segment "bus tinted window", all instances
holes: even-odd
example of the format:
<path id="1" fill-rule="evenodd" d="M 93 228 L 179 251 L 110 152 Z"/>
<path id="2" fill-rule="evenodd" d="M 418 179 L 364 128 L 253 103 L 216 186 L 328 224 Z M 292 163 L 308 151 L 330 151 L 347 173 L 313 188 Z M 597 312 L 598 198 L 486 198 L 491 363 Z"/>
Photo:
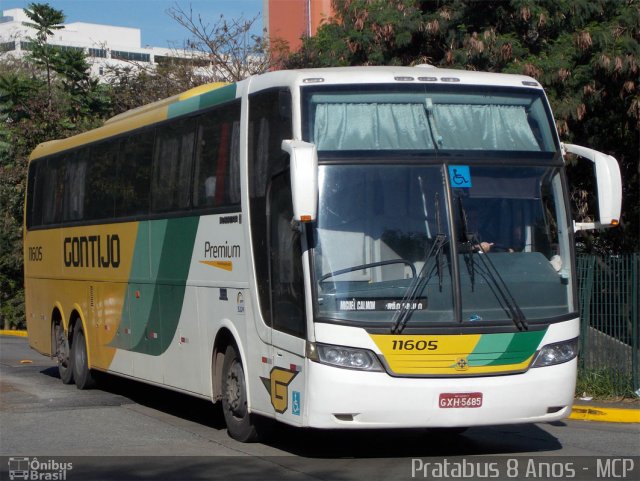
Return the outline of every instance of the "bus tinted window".
<path id="1" fill-rule="evenodd" d="M 86 211 L 85 219 L 91 220 L 112 218 L 114 216 L 115 194 L 117 184 L 116 171 L 119 142 L 110 140 L 91 146 L 86 152 L 83 148 L 82 154 L 87 153 L 91 167 L 87 171 L 87 191 L 89 194 L 86 199 L 85 211 Z"/>
<path id="2" fill-rule="evenodd" d="M 153 155 L 154 139 L 154 130 L 149 130 L 133 135 L 122 142 L 118 163 L 117 172 L 119 180 L 116 193 L 116 217 L 124 217 L 144 215 L 149 213 L 150 181 Z"/>
<path id="3" fill-rule="evenodd" d="M 153 125 L 138 130 L 33 161 L 30 165 L 27 199 L 27 227 L 101 222 L 115 222 L 131 218 L 140 219 L 152 213 L 187 214 L 195 208 L 200 209 L 238 205 L 240 201 L 240 165 L 239 154 L 241 101 L 235 101 L 193 117 L 172 119 L 157 126 Z"/>
<path id="4" fill-rule="evenodd" d="M 266 201 L 267 187 L 272 177 L 281 172 L 288 166 L 288 157 L 281 149 L 282 139 L 292 139 L 291 117 L 283 118 L 280 113 L 290 109 L 291 96 L 280 94 L 287 92 L 278 89 L 254 94 L 249 98 L 249 150 L 248 155 L 250 206 L 252 218 L 251 226 L 254 244 L 253 252 L 258 283 L 258 290 L 262 315 L 267 323 L 271 325 L 271 315 L 269 273 L 267 216 L 267 206 Z M 280 108 L 288 103 L 288 108 Z"/>
<path id="5" fill-rule="evenodd" d="M 26 214 L 27 227 L 37 226 L 42 224 L 42 203 L 39 201 L 42 196 L 42 181 L 38 172 L 41 168 L 46 168 L 46 160 L 39 160 L 31 163 L 29 167 L 27 194 L 27 216 Z"/>
<path id="6" fill-rule="evenodd" d="M 63 205 L 64 189 L 64 164 L 60 156 L 48 159 L 38 170 L 38 177 L 42 188 L 39 202 L 42 210 L 42 224 L 53 224 L 61 222 Z"/>
<path id="7" fill-rule="evenodd" d="M 366 86 L 310 87 L 305 89 L 305 137 L 316 144 L 319 151 L 388 151 L 409 150 L 430 152 L 451 150 L 458 151 L 525 152 L 555 152 L 554 124 L 545 106 L 544 94 L 539 90 L 472 87 L 449 89 L 438 86 Z"/>
<path id="8" fill-rule="evenodd" d="M 207 113 L 199 118 L 198 127 L 193 194 L 193 207 L 206 207 L 236 204 L 240 202 L 239 172 L 239 138 L 240 102 L 229 107 Z"/>
<path id="9" fill-rule="evenodd" d="M 85 185 L 87 166 L 87 156 L 83 155 L 86 151 L 71 153 L 67 158 L 64 182 L 63 222 L 83 220 L 84 216 L 85 194 Z"/>
<path id="10" fill-rule="evenodd" d="M 154 168 L 152 187 L 152 212 L 164 212 L 176 209 L 188 208 L 190 203 L 190 176 L 194 149 L 195 127 L 193 117 L 159 127 L 156 134 Z"/>

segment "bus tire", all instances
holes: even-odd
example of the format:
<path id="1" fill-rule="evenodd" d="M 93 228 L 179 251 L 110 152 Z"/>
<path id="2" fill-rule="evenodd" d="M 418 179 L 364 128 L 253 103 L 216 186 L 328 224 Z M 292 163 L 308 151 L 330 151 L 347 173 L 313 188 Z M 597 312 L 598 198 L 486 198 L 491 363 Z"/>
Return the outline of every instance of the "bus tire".
<path id="1" fill-rule="evenodd" d="M 82 327 L 81 321 L 79 319 L 75 324 L 73 340 L 71 351 L 73 360 L 72 364 L 74 376 L 77 388 L 83 390 L 92 388 L 96 385 L 88 365 L 88 360 L 86 342 L 85 336 Z"/>
<path id="2" fill-rule="evenodd" d="M 221 384 L 222 396 L 222 408 L 229 435 L 233 438 L 241 442 L 255 442 L 258 438 L 258 434 L 256 428 L 248 411 L 247 392 L 245 381 L 245 375 L 242 361 L 234 345 L 229 345 L 226 349 L 223 363 Z"/>
<path id="3" fill-rule="evenodd" d="M 57 361 L 58 372 L 63 384 L 71 384 L 74 382 L 72 357 L 70 351 L 68 338 L 65 334 L 64 329 L 60 322 L 56 322 L 53 326 L 52 331 L 52 337 L 54 349 L 54 356 Z"/>

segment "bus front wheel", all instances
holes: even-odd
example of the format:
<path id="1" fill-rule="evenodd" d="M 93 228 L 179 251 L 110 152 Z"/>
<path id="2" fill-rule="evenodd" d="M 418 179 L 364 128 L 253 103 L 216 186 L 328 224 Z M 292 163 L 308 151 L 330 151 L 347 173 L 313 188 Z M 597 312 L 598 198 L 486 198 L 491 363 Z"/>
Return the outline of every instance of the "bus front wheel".
<path id="1" fill-rule="evenodd" d="M 222 376 L 222 404 L 223 412 L 229 435 L 233 438 L 241 442 L 252 442 L 256 441 L 258 437 L 256 427 L 252 422 L 251 415 L 248 411 L 247 392 L 245 380 L 245 375 L 242 361 L 234 345 L 229 345 L 226 349 L 223 363 Z"/>
<path id="2" fill-rule="evenodd" d="M 78 320 L 75 324 L 73 341 L 71 350 L 72 352 L 73 363 L 72 361 L 73 373 L 77 388 L 82 390 L 94 387 L 95 383 L 88 365 L 87 347 L 86 346 L 85 337 L 80 320 Z"/>

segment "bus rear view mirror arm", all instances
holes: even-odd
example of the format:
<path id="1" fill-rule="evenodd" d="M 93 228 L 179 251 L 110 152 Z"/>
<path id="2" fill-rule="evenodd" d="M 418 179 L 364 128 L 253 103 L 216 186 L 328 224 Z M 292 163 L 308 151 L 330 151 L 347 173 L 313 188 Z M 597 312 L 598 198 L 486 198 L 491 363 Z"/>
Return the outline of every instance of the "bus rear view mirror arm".
<path id="1" fill-rule="evenodd" d="M 572 144 L 563 144 L 562 146 L 565 153 L 571 153 L 591 161 L 595 167 L 595 173 L 597 185 L 597 192 L 599 216 L 596 222 L 586 223 L 582 223 L 574 222 L 574 231 L 606 228 L 618 225 L 620 220 L 622 195 L 621 176 L 619 166 L 615 158 L 592 149 Z"/>
<path id="2" fill-rule="evenodd" d="M 317 150 L 315 144 L 305 142 L 296 140 L 282 140 L 282 150 L 286 152 L 290 155 L 290 171 L 294 220 L 298 222 L 311 222 L 315 220 L 317 216 L 318 192 L 318 163 Z"/>

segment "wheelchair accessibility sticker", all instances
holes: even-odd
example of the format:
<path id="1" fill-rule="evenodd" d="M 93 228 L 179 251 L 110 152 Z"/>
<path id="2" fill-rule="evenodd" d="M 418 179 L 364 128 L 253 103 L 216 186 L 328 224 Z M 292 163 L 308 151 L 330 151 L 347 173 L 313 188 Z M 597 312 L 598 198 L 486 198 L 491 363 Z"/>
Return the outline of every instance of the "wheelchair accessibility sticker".
<path id="1" fill-rule="evenodd" d="M 450 182 L 452 188 L 471 188 L 472 185 L 469 166 L 451 165 L 450 164 L 449 169 Z"/>
<path id="2" fill-rule="evenodd" d="M 292 414 L 295 415 L 300 416 L 301 412 L 300 399 L 300 392 L 296 391 L 292 391 Z"/>

